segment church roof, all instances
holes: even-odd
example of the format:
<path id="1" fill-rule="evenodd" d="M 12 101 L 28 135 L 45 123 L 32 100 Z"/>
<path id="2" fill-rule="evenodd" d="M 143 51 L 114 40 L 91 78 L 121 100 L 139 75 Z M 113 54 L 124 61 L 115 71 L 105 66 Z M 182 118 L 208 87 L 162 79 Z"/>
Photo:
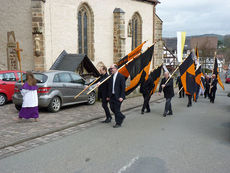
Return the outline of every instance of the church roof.
<path id="1" fill-rule="evenodd" d="M 81 65 L 83 66 L 88 73 L 93 75 L 93 76 L 97 77 L 100 75 L 98 71 L 91 61 L 87 56 L 88 55 L 80 54 L 68 54 L 64 49 L 61 54 L 58 57 L 54 63 L 51 67 L 50 70 L 54 70 L 71 71 L 76 72 L 77 68 Z"/>
<path id="2" fill-rule="evenodd" d="M 136 0 L 138 1 L 147 2 L 153 4 L 157 4 L 161 2 L 157 0 Z"/>

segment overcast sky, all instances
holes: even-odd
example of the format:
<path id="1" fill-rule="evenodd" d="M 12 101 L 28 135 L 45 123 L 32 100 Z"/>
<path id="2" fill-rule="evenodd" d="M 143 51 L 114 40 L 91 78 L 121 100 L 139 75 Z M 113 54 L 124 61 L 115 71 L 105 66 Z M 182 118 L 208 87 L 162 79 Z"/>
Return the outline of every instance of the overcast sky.
<path id="1" fill-rule="evenodd" d="M 186 35 L 192 35 L 209 34 L 211 33 L 224 35 L 225 34 L 230 34 L 230 0 L 160 0 L 161 3 L 157 5 L 157 13 L 159 17 L 163 20 L 163 37 L 172 37 L 176 36 L 176 31 L 186 31 Z"/>

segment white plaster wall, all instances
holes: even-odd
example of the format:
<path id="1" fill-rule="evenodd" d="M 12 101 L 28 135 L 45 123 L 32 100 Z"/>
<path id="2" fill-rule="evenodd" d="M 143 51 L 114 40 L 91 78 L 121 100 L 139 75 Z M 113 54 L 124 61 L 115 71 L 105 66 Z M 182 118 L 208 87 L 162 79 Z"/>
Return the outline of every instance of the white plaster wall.
<path id="1" fill-rule="evenodd" d="M 144 49 L 151 45 L 153 38 L 153 6 L 146 3 L 129 0 L 48 0 L 45 4 L 45 35 L 46 67 L 48 70 L 60 53 L 65 50 L 69 53 L 77 53 L 78 44 L 77 25 L 77 12 L 79 5 L 83 2 L 87 2 L 92 9 L 94 14 L 94 39 L 95 59 L 94 64 L 96 65 L 100 60 L 108 66 L 113 63 L 113 10 L 116 8 L 120 8 L 125 11 L 126 41 L 126 54 L 131 51 L 131 38 L 127 36 L 127 30 L 128 22 L 137 10 L 140 14 L 143 20 L 142 31 L 142 41 L 149 40 Z"/>
<path id="2" fill-rule="evenodd" d="M 31 4 L 31 0 L 0 0 L 0 64 L 2 64 L 6 67 L 4 68 L 7 69 L 7 50 L 6 52 L 7 44 L 7 32 L 12 31 L 16 32 L 15 33 L 16 41 L 19 41 L 20 45 L 20 46 L 23 50 L 23 52 L 21 52 L 22 62 L 22 69 L 25 70 L 30 70 L 34 69 L 33 53 L 32 31 L 32 23 Z"/>

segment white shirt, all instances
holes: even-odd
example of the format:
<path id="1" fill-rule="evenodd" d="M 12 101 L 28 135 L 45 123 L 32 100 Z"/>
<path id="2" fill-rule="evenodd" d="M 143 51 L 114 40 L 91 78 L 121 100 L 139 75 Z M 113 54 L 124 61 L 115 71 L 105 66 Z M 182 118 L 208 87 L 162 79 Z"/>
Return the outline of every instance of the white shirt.
<path id="1" fill-rule="evenodd" d="M 115 83 L 118 72 L 117 70 L 116 74 L 115 72 L 113 76 L 113 81 L 112 94 L 115 94 Z"/>
<path id="2" fill-rule="evenodd" d="M 38 106 L 38 99 L 37 90 L 31 90 L 23 89 L 22 88 L 21 93 L 23 97 L 23 102 L 22 107 L 33 107 Z"/>

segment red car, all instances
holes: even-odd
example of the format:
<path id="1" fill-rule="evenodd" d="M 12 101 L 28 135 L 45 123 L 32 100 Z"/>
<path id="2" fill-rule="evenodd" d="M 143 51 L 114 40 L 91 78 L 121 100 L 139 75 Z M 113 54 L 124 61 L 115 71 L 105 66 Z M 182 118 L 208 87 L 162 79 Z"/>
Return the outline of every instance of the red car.
<path id="1" fill-rule="evenodd" d="M 227 75 L 225 80 L 227 80 L 224 82 L 229 83 L 230 83 L 230 74 Z"/>
<path id="2" fill-rule="evenodd" d="M 0 106 L 4 105 L 7 101 L 11 101 L 12 99 L 13 93 L 14 95 L 14 90 L 15 84 L 21 77 L 20 71 L 11 70 L 8 70 L 4 71 L 0 71 Z M 25 73 L 24 71 L 23 74 Z"/>

